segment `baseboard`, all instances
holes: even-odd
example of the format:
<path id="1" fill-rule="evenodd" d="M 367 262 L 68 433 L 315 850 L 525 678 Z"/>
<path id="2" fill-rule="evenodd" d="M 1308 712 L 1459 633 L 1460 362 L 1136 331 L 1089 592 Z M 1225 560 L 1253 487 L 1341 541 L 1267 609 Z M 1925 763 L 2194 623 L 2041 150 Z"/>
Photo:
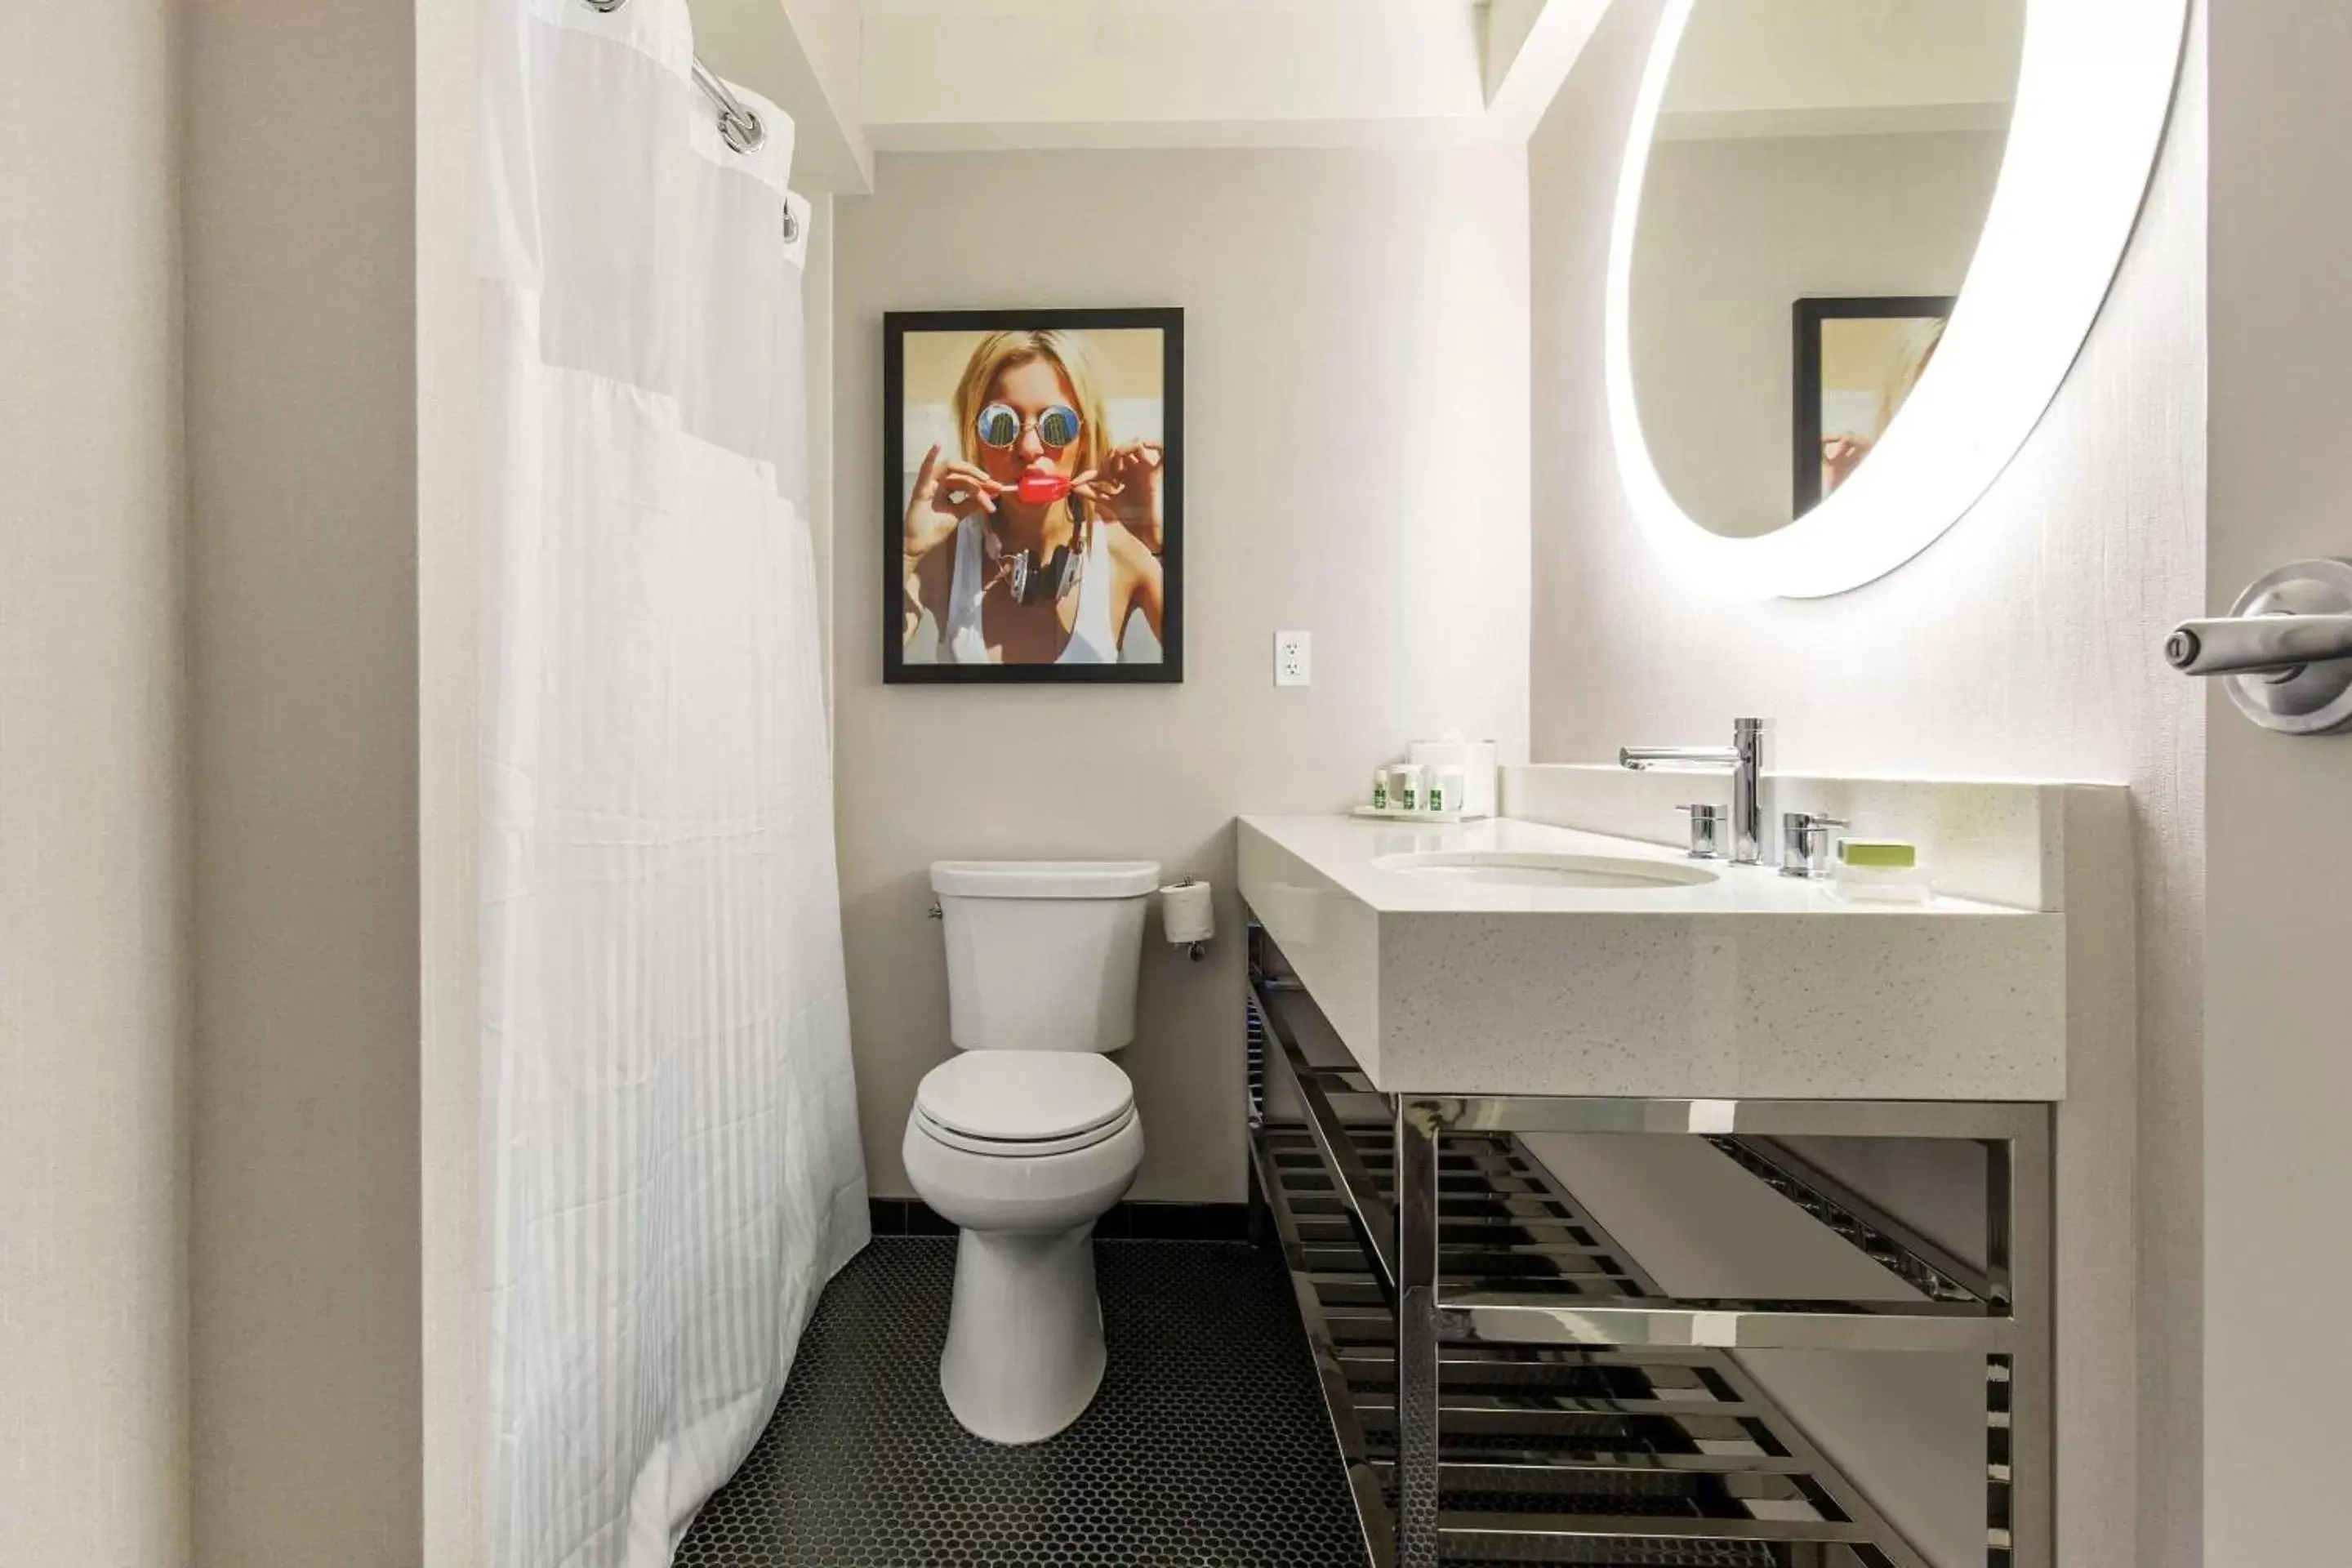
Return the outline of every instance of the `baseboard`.
<path id="1" fill-rule="evenodd" d="M 1096 1223 L 1095 1235 L 1098 1239 L 1245 1241 L 1249 1238 L 1248 1205 L 1241 1203 L 1193 1203 L 1138 1201 L 1119 1203 Z M 953 1236 L 958 1228 L 933 1211 L 921 1199 L 869 1198 L 873 1234 L 878 1237 L 914 1236 Z"/>

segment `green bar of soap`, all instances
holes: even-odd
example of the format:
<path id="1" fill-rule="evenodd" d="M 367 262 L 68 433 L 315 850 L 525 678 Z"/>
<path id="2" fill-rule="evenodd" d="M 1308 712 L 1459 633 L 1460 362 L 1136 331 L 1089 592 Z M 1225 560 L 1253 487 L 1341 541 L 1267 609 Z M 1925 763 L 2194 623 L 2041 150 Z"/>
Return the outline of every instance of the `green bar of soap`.
<path id="1" fill-rule="evenodd" d="M 1842 840 L 1839 848 L 1841 859 L 1847 865 L 1862 868 L 1912 868 L 1918 863 L 1916 847 L 1907 842 L 1853 840 Z"/>

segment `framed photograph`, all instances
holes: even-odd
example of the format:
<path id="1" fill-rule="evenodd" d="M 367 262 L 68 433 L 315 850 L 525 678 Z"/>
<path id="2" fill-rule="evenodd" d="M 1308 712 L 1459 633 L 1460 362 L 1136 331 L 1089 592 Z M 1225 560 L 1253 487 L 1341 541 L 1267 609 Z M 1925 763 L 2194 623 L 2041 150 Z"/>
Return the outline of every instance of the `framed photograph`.
<path id="1" fill-rule="evenodd" d="M 1805 299 L 1795 301 L 1793 515 L 1801 517 L 1847 479 L 1874 447 L 1935 355 L 1955 301 L 1948 296 Z"/>
<path id="2" fill-rule="evenodd" d="M 1182 312 L 1176 309 L 887 312 L 884 320 L 884 670 L 887 683 L 1180 682 L 1182 677 Z"/>

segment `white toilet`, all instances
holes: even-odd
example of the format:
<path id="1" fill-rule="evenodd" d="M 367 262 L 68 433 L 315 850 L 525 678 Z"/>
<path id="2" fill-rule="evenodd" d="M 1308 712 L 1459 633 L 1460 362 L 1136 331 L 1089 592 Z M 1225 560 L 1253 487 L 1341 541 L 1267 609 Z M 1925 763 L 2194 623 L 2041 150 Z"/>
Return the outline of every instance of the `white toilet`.
<path id="1" fill-rule="evenodd" d="M 904 1162 L 918 1194 L 961 1230 L 950 1323 L 940 1378 L 948 1406 L 964 1428 L 991 1442 L 1023 1445 L 1055 1436 L 1086 1410 L 1101 1381 L 1106 1352 L 1093 1266 L 1091 1226 L 1130 1186 L 1143 1156 L 1143 1139 L 1128 1078 L 1106 1057 L 1133 1040 L 1139 963 L 1148 901 L 1160 868 L 1145 862 L 937 862 L 930 869 L 944 922 L 953 1042 L 961 1053 L 928 1074 L 919 1086 L 904 1142 Z"/>

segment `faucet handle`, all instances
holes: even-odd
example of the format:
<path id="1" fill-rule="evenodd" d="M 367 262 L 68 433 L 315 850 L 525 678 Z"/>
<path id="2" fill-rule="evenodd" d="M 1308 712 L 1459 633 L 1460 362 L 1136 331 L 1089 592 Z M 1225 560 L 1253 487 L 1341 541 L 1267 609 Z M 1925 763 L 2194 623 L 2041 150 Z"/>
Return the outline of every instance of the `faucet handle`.
<path id="1" fill-rule="evenodd" d="M 1688 858 L 1695 859 L 1715 859 L 1723 858 L 1721 838 L 1722 809 L 1713 804 L 1689 804 L 1675 808 L 1689 815 Z"/>
<path id="2" fill-rule="evenodd" d="M 1829 875 L 1829 830 L 1851 826 L 1848 821 L 1817 814 L 1792 811 L 1782 814 L 1781 875 L 1792 878 L 1817 879 Z"/>

